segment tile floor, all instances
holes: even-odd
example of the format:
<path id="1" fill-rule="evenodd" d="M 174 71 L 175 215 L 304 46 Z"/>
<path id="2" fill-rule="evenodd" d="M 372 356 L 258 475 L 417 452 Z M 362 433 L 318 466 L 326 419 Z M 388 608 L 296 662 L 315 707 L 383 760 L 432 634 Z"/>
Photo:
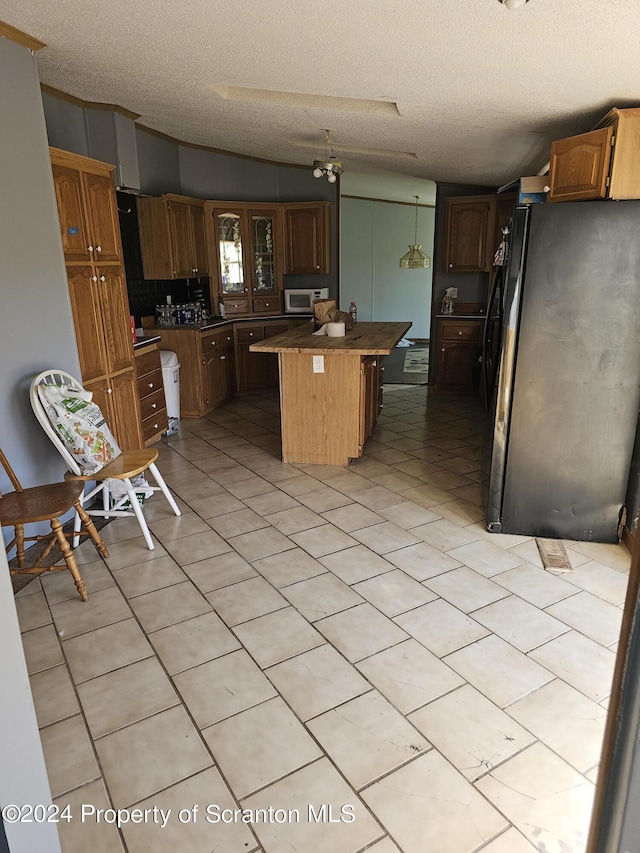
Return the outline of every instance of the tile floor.
<path id="1" fill-rule="evenodd" d="M 67 573 L 43 577 L 19 591 L 16 600 L 53 795 L 59 805 L 70 805 L 72 821 L 59 823 L 64 853 L 116 851 L 259 853 L 523 853 L 534 850 L 573 853 L 584 850 L 630 558 L 623 547 L 567 542 L 574 571 L 557 576 L 542 569 L 534 540 L 486 533 L 479 504 L 479 410 L 472 400 L 430 396 L 426 386 L 386 386 L 385 408 L 364 456 L 348 469 L 280 463 L 278 408 L 274 394 L 239 399 L 201 420 L 183 421 L 181 436 L 161 445 L 161 467 L 185 514 L 176 519 L 161 498 L 150 501 L 146 510 L 157 545 L 150 553 L 130 519 L 113 522 L 102 531 L 111 553 L 105 564 L 86 542 L 77 552 L 90 592 L 90 603 L 82 604 Z M 117 828 L 110 808 L 127 810 L 130 821 Z"/>

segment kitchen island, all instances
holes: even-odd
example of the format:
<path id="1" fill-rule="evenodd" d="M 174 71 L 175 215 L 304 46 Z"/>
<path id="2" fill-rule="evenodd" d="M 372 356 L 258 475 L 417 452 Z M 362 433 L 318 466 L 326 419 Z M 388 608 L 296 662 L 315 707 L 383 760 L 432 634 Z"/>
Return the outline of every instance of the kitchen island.
<path id="1" fill-rule="evenodd" d="M 343 337 L 334 338 L 312 334 L 313 326 L 309 323 L 250 346 L 250 351 L 278 353 L 279 369 L 283 462 L 346 466 L 350 459 L 360 456 L 377 419 L 382 403 L 382 378 L 381 356 L 389 355 L 411 326 L 410 322 L 362 323 L 358 324 Z"/>

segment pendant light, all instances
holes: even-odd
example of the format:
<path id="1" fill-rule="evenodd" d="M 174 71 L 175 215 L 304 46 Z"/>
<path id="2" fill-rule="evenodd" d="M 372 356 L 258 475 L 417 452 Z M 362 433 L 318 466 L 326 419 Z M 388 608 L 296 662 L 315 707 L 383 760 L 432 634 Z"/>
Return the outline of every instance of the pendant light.
<path id="1" fill-rule="evenodd" d="M 402 256 L 399 263 L 400 269 L 425 269 L 429 268 L 431 263 L 430 258 L 422 252 L 422 245 L 417 243 L 418 213 L 418 201 L 423 196 L 415 195 L 416 202 L 415 211 L 415 221 L 414 244 L 409 244 L 409 252 Z"/>
<path id="2" fill-rule="evenodd" d="M 325 130 L 325 160 L 314 160 L 313 165 L 313 177 L 318 178 L 326 176 L 329 183 L 335 183 L 338 177 L 342 172 L 341 162 L 335 158 L 332 142 L 329 130 Z"/>

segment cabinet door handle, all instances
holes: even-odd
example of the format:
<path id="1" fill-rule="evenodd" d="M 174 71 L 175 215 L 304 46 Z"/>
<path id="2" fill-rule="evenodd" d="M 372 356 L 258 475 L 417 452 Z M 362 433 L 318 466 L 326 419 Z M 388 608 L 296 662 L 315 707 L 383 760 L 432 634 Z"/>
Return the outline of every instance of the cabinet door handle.
<path id="1" fill-rule="evenodd" d="M 108 394 L 112 394 L 112 392 L 113 392 L 111 388 L 107 388 L 109 389 L 106 389 L 106 393 Z"/>
<path id="2" fill-rule="evenodd" d="M 94 276 L 91 276 L 91 280 L 95 282 L 96 280 L 97 282 L 98 278 L 96 275 L 92 275 Z"/>
<path id="3" fill-rule="evenodd" d="M 94 248 L 96 248 L 96 252 L 100 253 L 101 251 L 101 247 L 102 246 L 98 245 Z"/>
<path id="4" fill-rule="evenodd" d="M 154 429 L 158 429 L 159 426 L 156 422 L 154 425 Z"/>
<path id="5" fill-rule="evenodd" d="M 92 252 L 94 249 L 95 248 L 91 245 L 89 245 L 88 244 L 87 249 L 88 252 Z"/>
<path id="6" fill-rule="evenodd" d="M 254 335 L 253 331 L 252 333 L 251 331 L 249 334 L 250 337 L 253 337 Z"/>
<path id="7" fill-rule="evenodd" d="M 148 383 L 148 386 L 151 390 L 154 386 L 154 383 Z"/>
<path id="8" fill-rule="evenodd" d="M 316 265 L 316 269 L 320 269 L 320 265 Z"/>
<path id="9" fill-rule="evenodd" d="M 458 331 L 458 335 L 460 336 L 464 333 L 462 331 Z"/>
<path id="10" fill-rule="evenodd" d="M 269 302 L 265 302 L 265 307 L 270 307 L 270 303 Z"/>
<path id="11" fill-rule="evenodd" d="M 103 275 L 100 276 L 100 281 L 103 282 L 107 281 L 106 280 L 106 277 Z"/>
<path id="12" fill-rule="evenodd" d="M 453 263 L 451 263 L 447 266 L 449 266 L 449 268 L 453 268 Z"/>
<path id="13" fill-rule="evenodd" d="M 442 352 L 445 352 L 445 348 L 442 348 Z"/>
<path id="14" fill-rule="evenodd" d="M 225 360 L 226 358 L 226 356 L 225 355 L 221 355 L 220 358 L 220 360 Z"/>
<path id="15" fill-rule="evenodd" d="M 230 337 L 229 335 L 227 338 L 228 341 L 231 341 L 232 339 L 231 335 Z"/>
<path id="16" fill-rule="evenodd" d="M 155 403 L 154 402 L 151 406 L 152 409 L 156 409 L 157 408 L 157 404 Z"/>

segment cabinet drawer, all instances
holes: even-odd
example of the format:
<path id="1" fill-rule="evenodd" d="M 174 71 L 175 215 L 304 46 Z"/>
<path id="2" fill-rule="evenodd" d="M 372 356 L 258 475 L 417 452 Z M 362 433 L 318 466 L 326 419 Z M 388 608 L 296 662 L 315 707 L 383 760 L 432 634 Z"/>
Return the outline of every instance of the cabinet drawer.
<path id="1" fill-rule="evenodd" d="M 137 376 L 141 377 L 153 371 L 161 369 L 160 353 L 158 349 L 153 349 L 148 351 L 142 351 L 140 354 L 136 354 L 135 361 Z"/>
<path id="2" fill-rule="evenodd" d="M 442 323 L 441 341 L 479 341 L 481 333 L 481 324 L 476 321 L 472 321 L 465 323 L 461 322 L 455 323 Z"/>
<path id="3" fill-rule="evenodd" d="M 249 298 L 240 298 L 236 299 L 230 298 L 225 298 L 224 302 L 225 310 L 227 315 L 236 315 L 249 313 Z"/>
<path id="4" fill-rule="evenodd" d="M 252 303 L 254 313 L 280 313 L 280 300 L 278 295 L 268 297 L 259 297 L 253 298 Z"/>
<path id="5" fill-rule="evenodd" d="M 249 327 L 241 327 L 237 329 L 237 341 L 240 343 L 244 343 L 248 342 L 251 343 L 263 340 L 264 336 L 264 328 L 261 326 L 253 326 Z"/>
<path id="6" fill-rule="evenodd" d="M 168 429 L 168 421 L 166 411 L 167 410 L 163 409 L 161 411 L 156 413 L 153 417 L 143 420 L 142 425 L 143 439 L 145 442 L 152 438 L 158 434 L 164 432 Z"/>
<path id="7" fill-rule="evenodd" d="M 151 417 L 157 416 L 165 407 L 165 399 L 163 389 L 160 389 L 141 399 L 141 416 L 143 421 Z"/>
<path id="8" fill-rule="evenodd" d="M 203 355 L 214 352 L 229 350 L 233 348 L 233 331 L 229 327 L 226 331 L 222 331 L 210 334 L 202 335 L 202 347 Z"/>
<path id="9" fill-rule="evenodd" d="M 158 390 L 163 390 L 162 370 L 157 370 L 138 378 L 137 384 L 138 388 L 138 393 L 141 400 Z"/>

